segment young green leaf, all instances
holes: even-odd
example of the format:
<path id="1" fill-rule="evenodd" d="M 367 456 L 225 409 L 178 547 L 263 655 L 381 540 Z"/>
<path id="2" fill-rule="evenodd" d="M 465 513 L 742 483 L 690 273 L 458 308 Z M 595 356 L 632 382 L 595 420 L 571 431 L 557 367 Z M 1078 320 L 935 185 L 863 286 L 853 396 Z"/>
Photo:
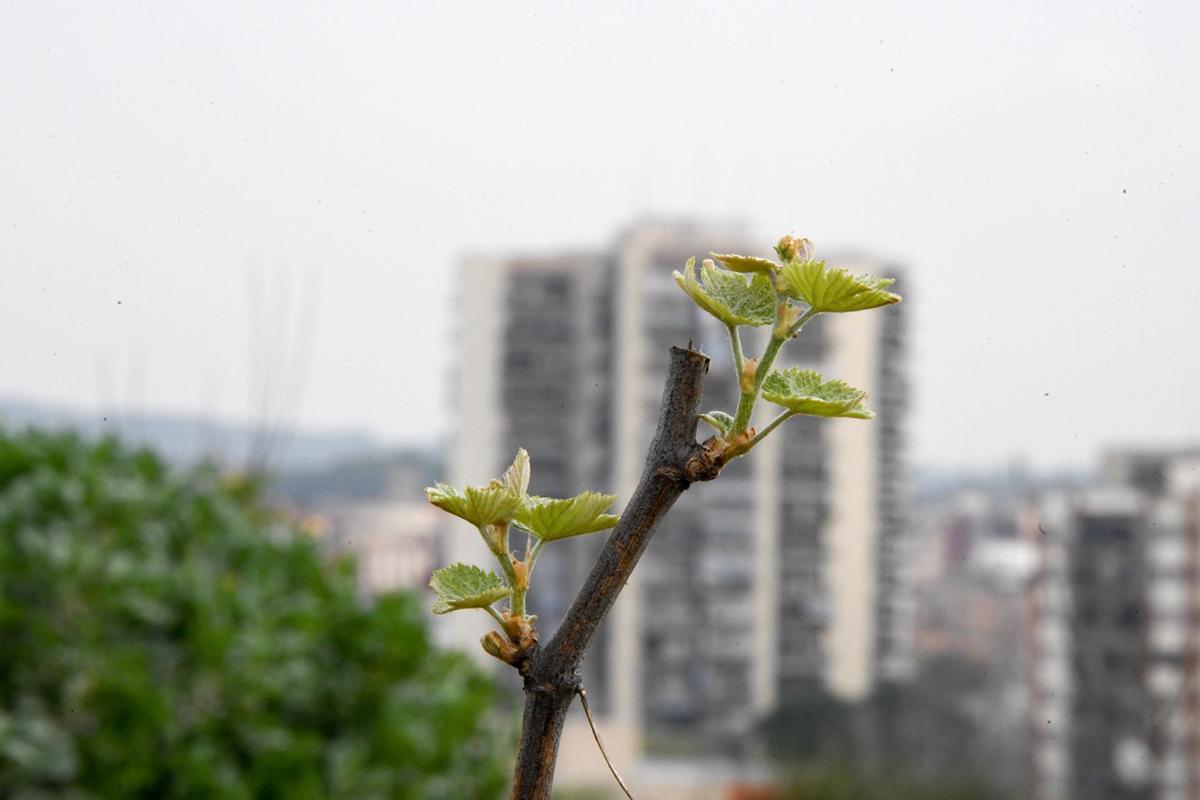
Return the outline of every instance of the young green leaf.
<path id="1" fill-rule="evenodd" d="M 524 496 L 527 492 L 531 472 L 530 461 L 527 451 L 523 448 L 519 448 L 513 463 L 505 472 L 501 480 L 509 491 L 519 496 Z"/>
<path id="2" fill-rule="evenodd" d="M 758 326 L 774 324 L 776 311 L 776 295 L 769 278 L 762 274 L 753 274 L 747 283 L 747 276 L 716 267 L 709 259 L 702 266 L 700 282 L 695 278 L 695 258 L 688 261 L 683 274 L 677 271 L 673 273 L 675 281 L 699 306 L 726 324 L 732 326 L 745 325 Z"/>
<path id="3" fill-rule="evenodd" d="M 440 482 L 426 489 L 427 498 L 434 505 L 477 526 L 481 526 L 509 521 L 522 505 L 522 496 L 514 493 L 498 481 L 493 481 L 488 487 L 468 487 L 461 493 L 455 488 Z"/>
<path id="4" fill-rule="evenodd" d="M 615 500 L 615 495 L 601 494 L 589 491 L 568 499 L 557 499 L 529 496 L 522 510 L 515 515 L 514 521 L 540 539 L 551 541 L 611 528 L 617 524 L 618 516 L 604 513 Z"/>
<path id="5" fill-rule="evenodd" d="M 780 269 L 780 265 L 766 259 L 755 257 L 732 254 L 723 254 L 711 253 L 710 255 L 730 270 L 741 273 L 758 273 L 769 277 L 774 274 Z"/>
<path id="6" fill-rule="evenodd" d="M 762 395 L 766 400 L 784 407 L 796 413 L 829 417 L 872 418 L 875 414 L 863 405 L 867 397 L 867 392 L 853 387 L 840 380 L 822 381 L 822 376 L 817 372 L 793 367 L 785 370 L 772 372 L 763 383 Z"/>
<path id="7" fill-rule="evenodd" d="M 901 296 L 885 290 L 894 283 L 894 279 L 881 278 L 869 275 L 854 275 L 841 268 L 828 268 L 824 261 L 810 261 L 792 261 L 783 267 L 779 283 L 781 291 L 808 304 L 814 310 L 820 312 L 846 312 L 870 309 L 900 302 Z"/>
<path id="8" fill-rule="evenodd" d="M 431 577 L 429 585 L 439 596 L 432 609 L 434 614 L 444 614 L 456 610 L 475 608 L 485 608 L 497 601 L 509 596 L 510 590 L 498 576 L 491 572 L 487 572 L 476 566 L 459 563 L 436 570 Z"/>
<path id="9" fill-rule="evenodd" d="M 734 421 L 734 417 L 723 411 L 711 411 L 699 416 L 699 419 L 705 422 L 718 431 L 722 436 L 728 432 Z"/>

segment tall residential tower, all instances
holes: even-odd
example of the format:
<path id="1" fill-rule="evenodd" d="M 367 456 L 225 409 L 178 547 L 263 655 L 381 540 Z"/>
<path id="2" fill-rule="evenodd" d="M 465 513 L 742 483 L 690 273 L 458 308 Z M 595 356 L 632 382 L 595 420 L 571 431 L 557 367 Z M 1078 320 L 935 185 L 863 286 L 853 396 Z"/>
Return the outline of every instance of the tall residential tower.
<path id="1" fill-rule="evenodd" d="M 1096 797 L 1133 800 L 1200 800 L 1200 454 L 1196 451 L 1146 451 L 1110 451 L 1103 462 L 1106 484 L 1083 491 L 1050 493 L 1041 499 L 1027 535 L 1039 544 L 1040 566 L 1030 599 L 1032 773 L 1034 794 L 1051 800 L 1079 800 Z"/>

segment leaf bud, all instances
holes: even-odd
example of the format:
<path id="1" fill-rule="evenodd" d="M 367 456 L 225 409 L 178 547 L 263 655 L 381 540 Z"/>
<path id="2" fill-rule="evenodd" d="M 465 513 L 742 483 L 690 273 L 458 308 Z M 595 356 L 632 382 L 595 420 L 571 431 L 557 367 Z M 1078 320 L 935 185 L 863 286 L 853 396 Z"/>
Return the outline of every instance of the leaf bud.
<path id="1" fill-rule="evenodd" d="M 753 358 L 747 358 L 743 363 L 742 370 L 739 379 L 739 388 L 742 393 L 746 394 L 754 392 L 758 360 Z"/>
<path id="2" fill-rule="evenodd" d="M 490 551 L 495 555 L 500 556 L 506 554 L 507 524 L 505 523 L 483 525 L 480 529 L 482 536 Z"/>
<path id="3" fill-rule="evenodd" d="M 484 635 L 480 641 L 481 645 L 486 652 L 495 657 L 507 663 L 511 663 L 515 657 L 517 649 L 498 632 L 493 630 Z"/>
<path id="4" fill-rule="evenodd" d="M 791 329 L 799 320 L 801 316 L 801 310 L 785 300 L 779 304 L 778 315 L 778 320 L 775 328 L 773 334 L 776 339 L 788 339 L 791 335 Z"/>
<path id="5" fill-rule="evenodd" d="M 776 252 L 783 262 L 812 260 L 812 245 L 809 239 L 793 237 L 785 234 L 775 245 Z"/>
<path id="6" fill-rule="evenodd" d="M 529 586 L 529 574 L 527 566 L 523 561 L 516 559 L 512 559 L 512 563 L 514 575 L 514 589 L 517 591 L 526 591 Z"/>

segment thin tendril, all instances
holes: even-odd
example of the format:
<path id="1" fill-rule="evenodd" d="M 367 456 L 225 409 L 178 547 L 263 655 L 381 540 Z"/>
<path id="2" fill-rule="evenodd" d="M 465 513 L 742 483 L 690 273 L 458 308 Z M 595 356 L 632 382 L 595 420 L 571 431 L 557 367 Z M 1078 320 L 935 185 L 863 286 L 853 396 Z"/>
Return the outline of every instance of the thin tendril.
<path id="1" fill-rule="evenodd" d="M 630 800 L 635 800 L 631 792 L 622 779 L 612 762 L 601 740 L 593 719 L 587 699 L 586 691 L 581 686 L 577 690 L 581 703 L 597 745 L 612 775 L 626 796 Z"/>

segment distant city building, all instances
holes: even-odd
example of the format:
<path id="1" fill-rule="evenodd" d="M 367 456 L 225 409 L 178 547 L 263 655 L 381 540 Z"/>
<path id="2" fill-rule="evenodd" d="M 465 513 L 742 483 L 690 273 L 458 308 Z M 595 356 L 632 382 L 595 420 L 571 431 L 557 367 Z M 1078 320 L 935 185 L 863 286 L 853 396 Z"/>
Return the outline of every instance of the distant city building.
<path id="1" fill-rule="evenodd" d="M 425 501 L 423 489 L 440 468 L 429 454 L 419 451 L 401 451 L 379 458 L 368 456 L 321 469 L 279 476 L 273 488 L 276 501 L 303 517 L 305 527 L 315 533 L 328 551 L 355 556 L 359 587 L 365 595 L 403 589 L 425 591 L 432 571 L 440 564 L 442 513 Z"/>
<path id="2" fill-rule="evenodd" d="M 439 565 L 437 560 L 439 545 L 436 535 L 441 521 L 438 511 L 427 504 L 410 500 L 351 501 L 329 506 L 323 514 L 328 526 L 324 541 L 336 551 L 352 554 L 357 560 L 359 586 L 364 593 L 375 594 L 403 588 L 424 592 L 432 572 Z"/>
<path id="3" fill-rule="evenodd" d="M 603 628 L 585 667 L 584 681 L 617 749 L 655 753 L 740 752 L 757 720 L 783 699 L 822 685 L 847 699 L 864 697 L 882 673 L 902 669 L 905 649 L 895 637 L 900 606 L 897 544 L 905 525 L 906 487 L 903 481 L 905 304 L 878 313 L 819 316 L 787 350 L 789 359 L 870 390 L 876 421 L 796 418 L 746 459 L 733 462 L 716 482 L 692 487 L 672 510 Z M 702 406 L 733 410 L 736 394 L 725 330 L 680 293 L 670 275 L 691 257 L 716 252 L 761 253 L 740 227 L 648 222 L 628 229 L 605 251 L 466 259 L 454 304 L 458 346 L 452 388 L 458 411 L 448 465 L 452 482 L 478 484 L 499 473 L 518 446 L 527 447 L 533 460 L 533 493 L 564 496 L 586 489 L 613 491 L 624 502 L 636 484 L 655 425 L 671 346 L 693 342 L 713 359 Z M 539 563 L 530 602 L 545 636 L 550 635 L 582 584 L 605 534 L 552 546 Z M 488 563 L 488 552 L 467 530 L 446 530 L 450 558 Z M 442 627 L 443 642 L 463 646 L 487 630 L 486 619 L 454 614 L 456 624 Z M 833 257 L 833 264 L 894 276 L 894 265 Z M 747 347 L 762 346 L 751 333 Z"/>
<path id="4" fill-rule="evenodd" d="M 1040 566 L 1031 602 L 1033 789 L 1037 798 L 1075 800 L 1087 798 L 1196 800 L 1200 795 L 1200 461 L 1188 452 L 1160 453 L 1126 451 L 1109 453 L 1102 462 L 1109 484 L 1085 491 L 1049 494 L 1041 500 L 1037 517 L 1029 521 L 1027 533 L 1039 546 Z"/>
<path id="5" fill-rule="evenodd" d="M 971 767 L 987 778 L 990 786 L 1021 796 L 1028 787 L 1029 731 L 1027 628 L 1026 605 L 1037 562 L 1036 545 L 1021 534 L 1029 503 L 1019 495 L 976 489 L 962 489 L 936 499 L 926 498 L 916 506 L 907 562 L 904 596 L 911 599 L 911 657 L 917 674 L 936 669 L 939 661 L 958 662 L 976 677 L 967 687 L 945 686 L 945 698 L 972 722 L 972 737 L 962 748 L 971 757 Z"/>
<path id="6" fill-rule="evenodd" d="M 1101 477 L 1106 484 L 1130 486 L 1154 496 L 1170 493 L 1178 494 L 1180 490 L 1187 488 L 1181 481 L 1200 460 L 1200 447 L 1182 448 L 1129 448 L 1112 448 L 1105 452 L 1101 459 Z"/>

